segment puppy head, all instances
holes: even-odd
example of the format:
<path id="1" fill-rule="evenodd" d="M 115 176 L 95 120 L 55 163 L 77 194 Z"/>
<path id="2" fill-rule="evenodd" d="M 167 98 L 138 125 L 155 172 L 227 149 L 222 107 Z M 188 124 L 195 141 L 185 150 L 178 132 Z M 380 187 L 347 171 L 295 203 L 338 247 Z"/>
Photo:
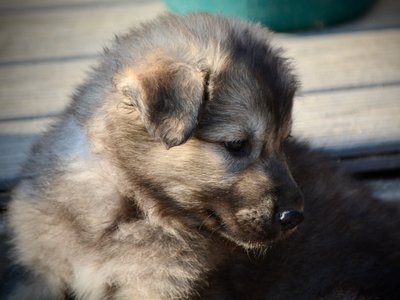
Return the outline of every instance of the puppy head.
<path id="1" fill-rule="evenodd" d="M 302 219 L 302 197 L 287 167 L 283 146 L 290 133 L 292 101 L 296 88 L 296 81 L 280 51 L 268 45 L 269 33 L 259 26 L 232 20 L 204 15 L 192 15 L 188 17 L 168 16 L 138 32 L 131 33 L 132 37 L 141 36 L 145 41 L 140 56 L 125 64 L 114 77 L 117 97 L 126 107 L 112 111 L 108 128 L 108 141 L 115 156 L 134 187 L 135 199 L 143 212 L 151 221 L 160 225 L 172 227 L 183 226 L 192 230 L 204 230 L 216 233 L 246 248 L 267 247 L 270 242 L 288 235 Z"/>

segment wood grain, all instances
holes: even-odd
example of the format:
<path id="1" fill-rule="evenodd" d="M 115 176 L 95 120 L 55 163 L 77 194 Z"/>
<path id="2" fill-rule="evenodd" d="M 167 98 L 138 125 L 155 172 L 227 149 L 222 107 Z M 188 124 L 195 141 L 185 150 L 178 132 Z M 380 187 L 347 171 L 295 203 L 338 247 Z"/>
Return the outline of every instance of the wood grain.
<path id="1" fill-rule="evenodd" d="M 277 36 L 277 42 L 287 49 L 286 55 L 293 59 L 293 64 L 298 71 L 304 92 L 308 92 L 323 89 L 340 87 L 344 88 L 362 86 L 374 84 L 383 84 L 386 82 L 396 83 L 400 84 L 400 30 L 396 29 L 386 29 L 373 31 L 319 35 L 295 36 L 286 36 L 288 35 Z"/>
<path id="2" fill-rule="evenodd" d="M 27 117 L 34 117 L 43 115 L 60 113 L 61 111 L 69 101 L 69 99 L 77 85 L 82 83 L 87 73 L 90 69 L 90 65 L 94 65 L 95 61 L 86 59 L 61 62 L 36 64 L 32 65 L 20 65 L 14 66 L 0 67 L 0 120 Z"/>
<path id="3" fill-rule="evenodd" d="M 400 85 L 386 87 L 378 87 L 341 91 L 326 93 L 317 93 L 298 98 L 294 107 L 294 134 L 310 141 L 313 146 L 320 148 L 328 148 L 334 151 L 343 151 L 349 149 L 374 147 L 385 144 L 399 144 L 400 140 L 400 104 L 399 106 Z"/>
<path id="4" fill-rule="evenodd" d="M 86 7 L 76 10 L 60 10 L 37 12 L 29 14 L 3 15 L 0 19 L 0 42 L 1 46 L 0 51 L 1 62 L 9 62 L 44 60 L 49 58 L 71 56 L 96 55 L 116 33 L 124 33 L 132 26 L 144 20 L 150 19 L 165 11 L 164 6 L 159 2 L 127 2 L 123 5 Z"/>

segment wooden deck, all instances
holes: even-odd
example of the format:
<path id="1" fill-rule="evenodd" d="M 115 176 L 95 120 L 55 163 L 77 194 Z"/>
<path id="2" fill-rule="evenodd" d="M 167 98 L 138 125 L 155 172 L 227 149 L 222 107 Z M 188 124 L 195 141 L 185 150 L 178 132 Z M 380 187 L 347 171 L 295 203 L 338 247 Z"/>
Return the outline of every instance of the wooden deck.
<path id="1" fill-rule="evenodd" d="M 323 148 L 339 158 L 347 167 L 356 172 L 378 171 L 393 174 L 400 170 L 400 0 L 381 0 L 376 3 L 369 13 L 356 21 L 316 32 L 289 34 L 277 34 L 275 42 L 287 49 L 287 55 L 292 57 L 303 84 L 302 90 L 295 104 L 294 121 L 294 134 L 307 139 L 315 147 Z M 160 1 L 124 0 L 1 0 L 0 6 L 0 189 L 4 196 L 18 176 L 20 165 L 25 159 L 33 140 L 63 110 L 76 85 L 82 81 L 86 72 L 95 61 L 103 46 L 107 44 L 115 33 L 121 33 L 141 21 L 153 18 L 167 10 Z M 372 183 L 376 192 L 384 198 L 400 197 L 400 181 L 395 175 Z"/>

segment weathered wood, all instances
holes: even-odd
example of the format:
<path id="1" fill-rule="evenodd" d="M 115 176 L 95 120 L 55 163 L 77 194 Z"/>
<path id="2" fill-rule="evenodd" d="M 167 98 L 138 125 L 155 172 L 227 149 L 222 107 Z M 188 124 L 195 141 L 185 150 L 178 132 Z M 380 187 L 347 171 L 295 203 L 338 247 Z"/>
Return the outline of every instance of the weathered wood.
<path id="1" fill-rule="evenodd" d="M 351 171 L 355 173 L 378 172 L 383 170 L 387 171 L 396 170 L 400 170 L 400 154 L 394 154 L 392 155 L 383 155 L 367 157 L 355 158 L 340 160 L 339 161 L 344 167 Z"/>
<path id="2" fill-rule="evenodd" d="M 400 29 L 388 29 L 386 30 L 318 35 L 297 36 L 287 35 L 280 35 L 276 37 L 278 41 L 286 50 L 287 56 L 294 59 L 294 64 L 299 74 L 302 84 L 304 92 L 310 92 L 327 89 L 344 88 L 350 88 L 360 86 L 376 85 L 388 83 L 400 83 Z"/>
<path id="3" fill-rule="evenodd" d="M 125 32 L 133 25 L 143 20 L 152 18 L 165 11 L 164 6 L 159 2 L 149 2 L 126 2 L 121 5 L 85 7 L 78 10 L 68 10 L 40 11 L 31 14 L 3 15 L 0 19 L 0 45 L 0 55 L 2 63 L 9 63 L 13 61 L 31 62 L 37 60 L 44 60 L 55 57 L 95 55 L 115 34 Z"/>
<path id="4" fill-rule="evenodd" d="M 28 10 L 34 8 L 41 8 L 50 6 L 62 8 L 66 6 L 66 5 L 73 6 L 85 4 L 101 4 L 105 3 L 112 4 L 117 4 L 121 2 L 126 2 L 126 0 L 2 0 L 0 3 L 0 10 L 4 10 L 14 8 L 18 8 L 24 10 Z M 135 2 L 135 0 L 127 0 L 131 2 Z"/>
<path id="5" fill-rule="evenodd" d="M 69 101 L 70 96 L 72 95 L 76 86 L 81 83 L 85 77 L 90 65 L 95 63 L 94 60 L 74 60 L 54 63 L 44 63 L 32 65 L 25 65 L 25 64 L 14 66 L 0 67 L 0 127 L 1 125 L 1 120 L 25 117 L 32 117 L 49 114 L 59 113 Z"/>
<path id="6" fill-rule="evenodd" d="M 377 87 L 315 94 L 308 95 L 298 99 L 295 103 L 294 110 L 294 135 L 302 137 L 310 141 L 313 146 L 321 148 L 328 148 L 333 151 L 342 151 L 349 148 L 365 148 L 388 144 L 399 144 L 400 138 L 400 107 L 399 103 L 400 85 L 381 88 Z"/>
<path id="7" fill-rule="evenodd" d="M 0 190 L 5 190 L 11 186 L 19 174 L 22 163 L 26 160 L 28 154 L 31 146 L 38 134 L 46 129 L 53 120 L 52 118 L 42 118 L 44 119 L 32 120 L 25 120 L 2 122 L 0 125 Z"/>

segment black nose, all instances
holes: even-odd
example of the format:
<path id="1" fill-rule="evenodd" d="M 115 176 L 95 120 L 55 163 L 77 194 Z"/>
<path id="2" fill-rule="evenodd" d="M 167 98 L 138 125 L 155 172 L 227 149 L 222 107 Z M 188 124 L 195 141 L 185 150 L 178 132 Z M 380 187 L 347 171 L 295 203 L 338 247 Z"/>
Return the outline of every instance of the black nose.
<path id="1" fill-rule="evenodd" d="M 295 227 L 304 220 L 304 216 L 302 212 L 295 210 L 286 210 L 284 211 L 283 211 L 278 214 L 279 222 L 282 226 L 282 229 L 285 230 L 293 229 Z"/>

